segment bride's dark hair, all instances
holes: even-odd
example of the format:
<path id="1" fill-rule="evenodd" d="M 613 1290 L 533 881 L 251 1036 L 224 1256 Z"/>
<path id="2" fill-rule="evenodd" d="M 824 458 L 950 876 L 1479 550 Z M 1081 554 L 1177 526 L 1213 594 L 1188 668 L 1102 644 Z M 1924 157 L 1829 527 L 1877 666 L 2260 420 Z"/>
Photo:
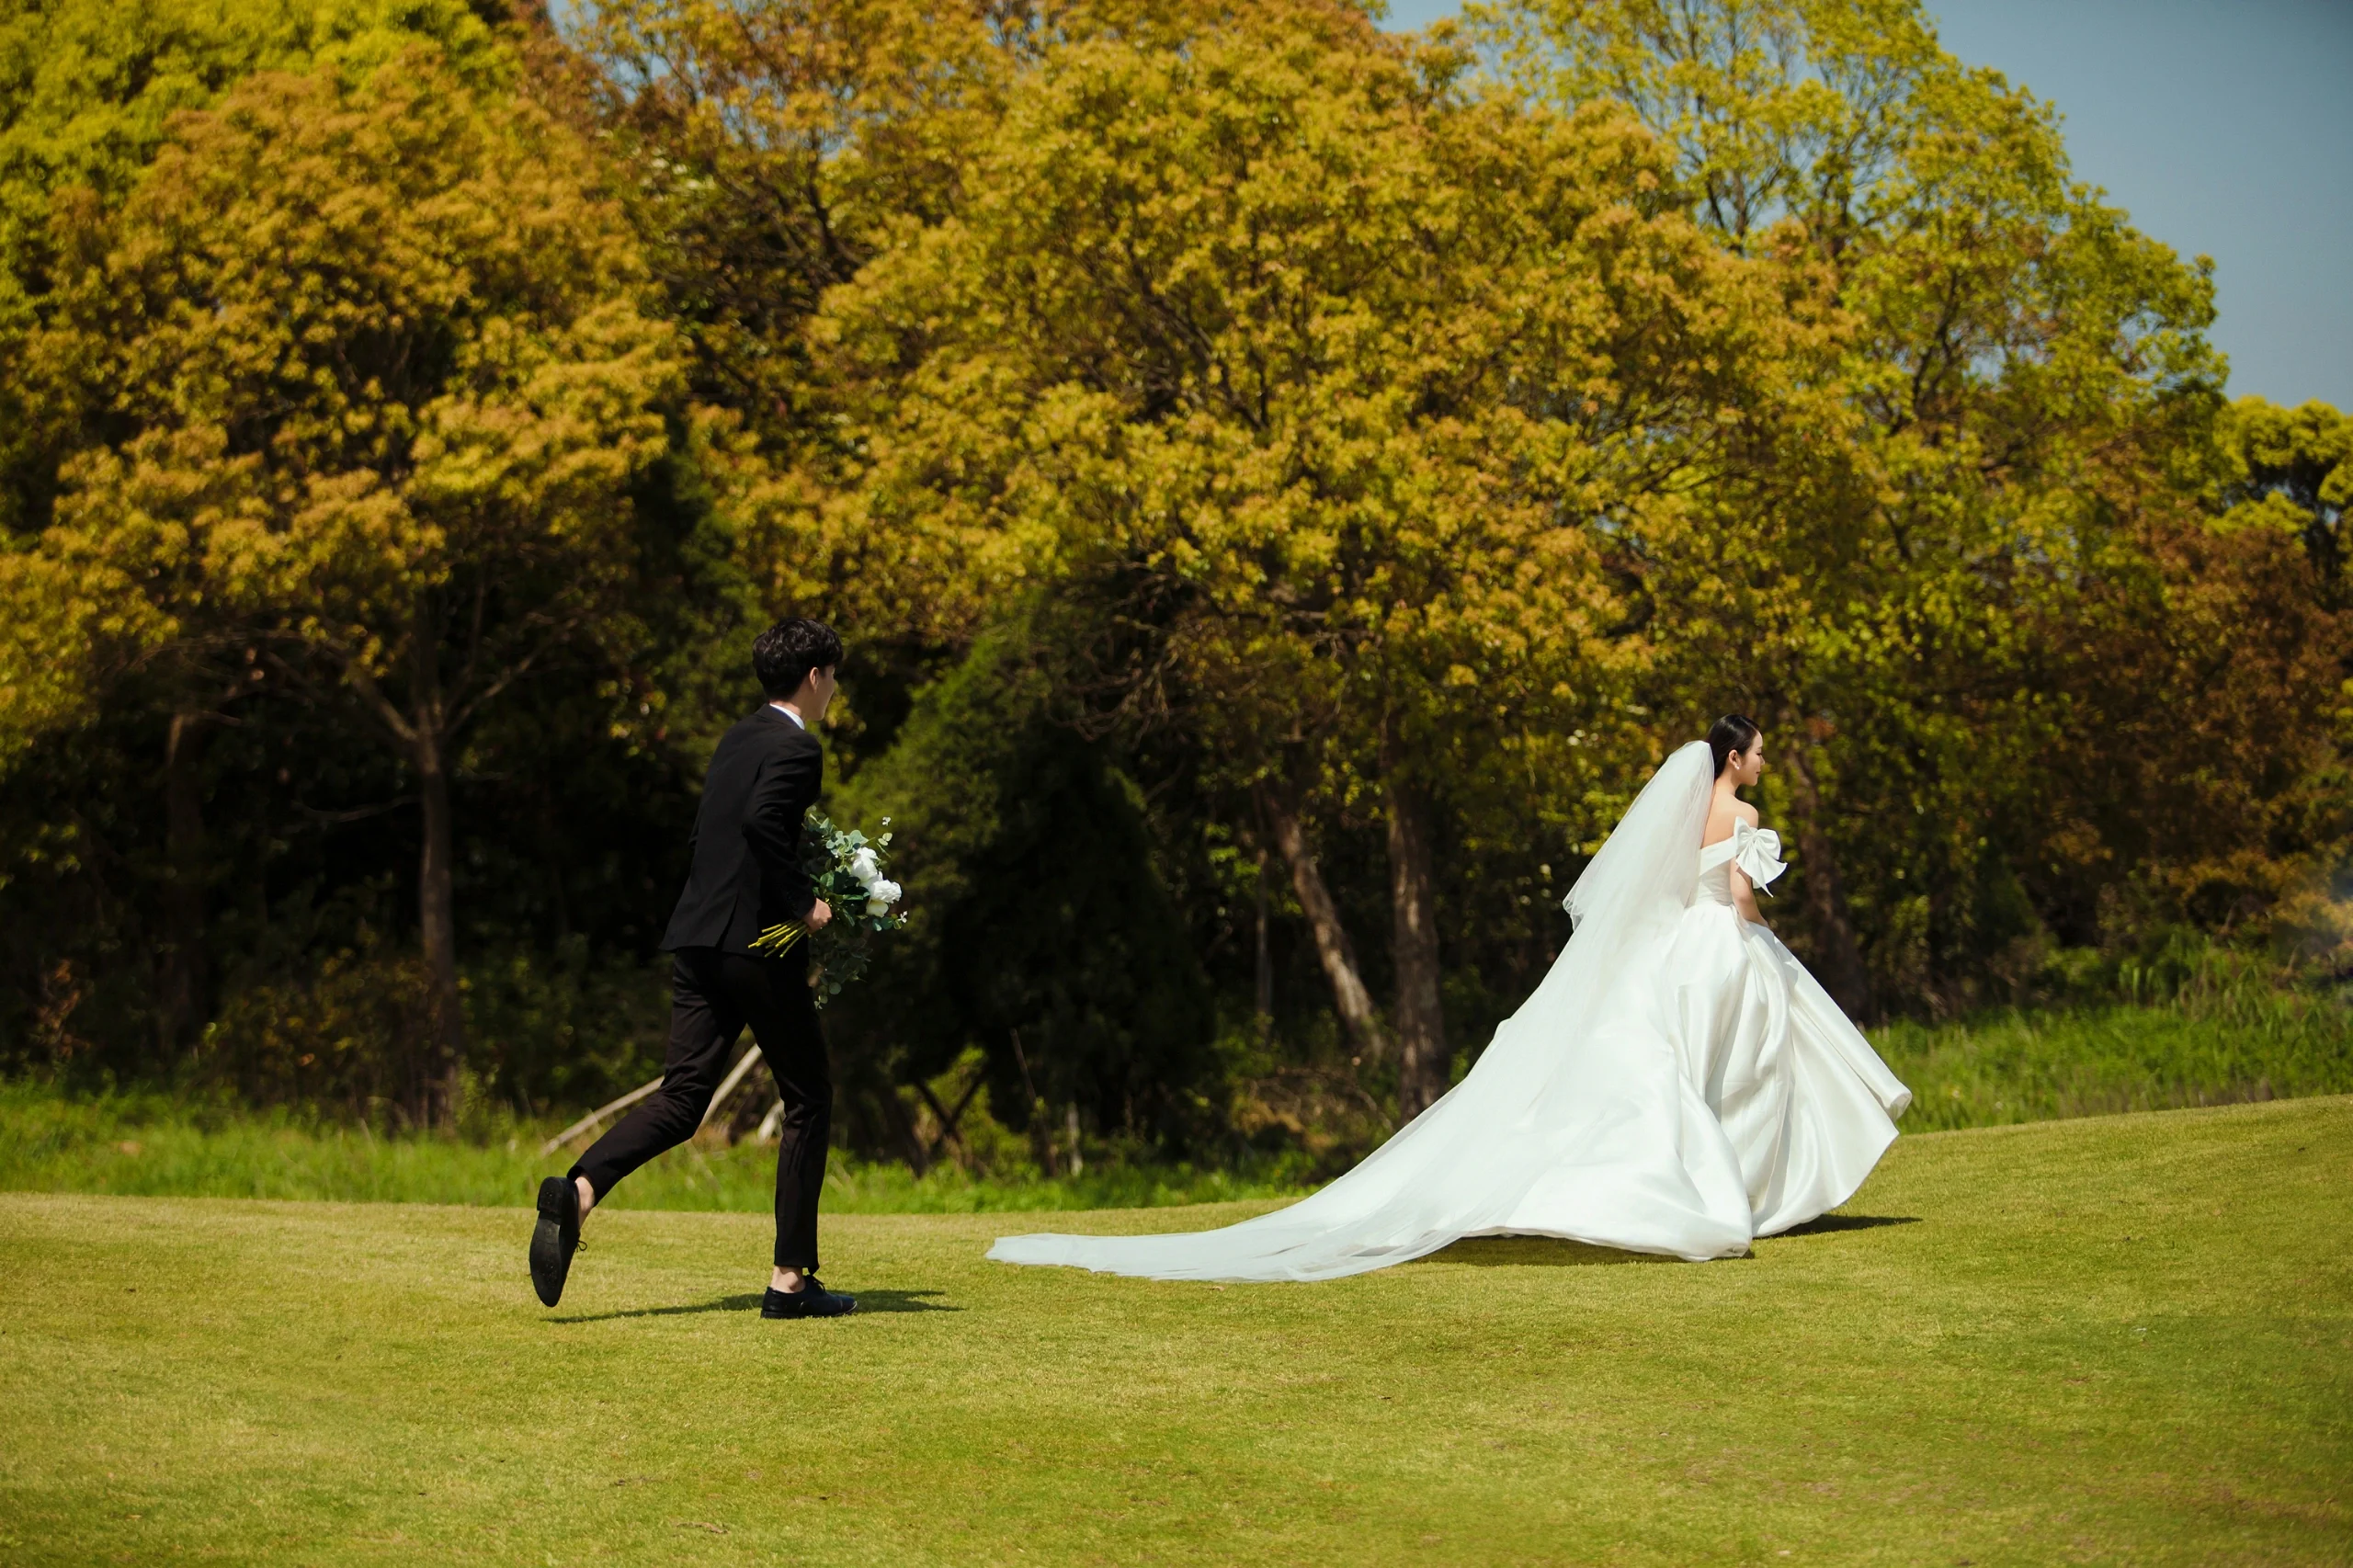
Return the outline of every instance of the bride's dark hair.
<path id="1" fill-rule="evenodd" d="M 1726 714 L 1713 722 L 1706 737 L 1713 756 L 1715 777 L 1721 777 L 1727 758 L 1732 755 L 1745 751 L 1760 733 L 1759 726 L 1748 718 L 1736 714 Z"/>

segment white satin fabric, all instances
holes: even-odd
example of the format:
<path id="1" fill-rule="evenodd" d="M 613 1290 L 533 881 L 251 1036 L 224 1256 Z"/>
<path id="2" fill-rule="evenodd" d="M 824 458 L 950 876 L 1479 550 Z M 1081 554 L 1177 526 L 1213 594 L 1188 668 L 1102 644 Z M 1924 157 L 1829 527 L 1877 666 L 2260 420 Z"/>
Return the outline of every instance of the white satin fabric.
<path id="1" fill-rule="evenodd" d="M 1498 1033 L 1465 1079 L 1350 1172 L 1296 1205 L 1218 1231 L 1129 1237 L 1031 1234 L 999 1239 L 991 1259 L 1176 1279 L 1298 1280 L 1344 1277 L 1420 1257 L 1469 1235 L 1548 1235 L 1695 1261 L 1745 1254 L 1754 1237 L 1789 1229 L 1847 1199 L 1889 1144 L 1910 1096 L 1809 973 L 1766 927 L 1743 921 L 1732 901 L 1734 866 L 1762 889 L 1782 872 L 1777 835 L 1744 824 L 1719 844 L 1699 845 L 1714 769 L 1707 746 L 1695 742 L 1663 766 L 1569 897 L 1577 933 L 1538 990 Z"/>

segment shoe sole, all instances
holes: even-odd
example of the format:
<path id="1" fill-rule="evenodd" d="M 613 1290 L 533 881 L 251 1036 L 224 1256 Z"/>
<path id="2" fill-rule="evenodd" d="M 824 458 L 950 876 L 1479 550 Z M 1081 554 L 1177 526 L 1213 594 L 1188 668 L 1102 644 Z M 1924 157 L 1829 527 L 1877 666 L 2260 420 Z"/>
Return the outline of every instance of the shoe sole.
<path id="1" fill-rule="evenodd" d="M 558 1305 L 566 1281 L 570 1258 L 563 1244 L 564 1208 L 562 1177 L 544 1178 L 538 1197 L 538 1217 L 529 1252 L 530 1271 L 535 1291 L 544 1306 L 551 1308 Z"/>
<path id="2" fill-rule="evenodd" d="M 856 1310 L 855 1298 L 849 1298 L 848 1304 L 837 1310 L 829 1310 L 810 1312 L 773 1312 L 763 1309 L 762 1318 L 772 1321 L 789 1321 L 827 1319 L 851 1315 Z"/>

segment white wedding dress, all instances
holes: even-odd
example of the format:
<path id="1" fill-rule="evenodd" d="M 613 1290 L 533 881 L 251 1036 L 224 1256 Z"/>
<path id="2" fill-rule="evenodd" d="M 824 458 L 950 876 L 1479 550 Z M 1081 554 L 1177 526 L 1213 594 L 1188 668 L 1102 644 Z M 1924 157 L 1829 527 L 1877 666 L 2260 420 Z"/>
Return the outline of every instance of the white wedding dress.
<path id="1" fill-rule="evenodd" d="M 1550 1236 L 1697 1261 L 1745 1254 L 1754 1237 L 1782 1232 L 1837 1206 L 1855 1192 L 1891 1142 L 1910 1095 L 1809 973 L 1767 927 L 1744 921 L 1733 906 L 1731 876 L 1735 864 L 1761 889 L 1781 872 L 1777 835 L 1745 824 L 1718 844 L 1700 844 L 1715 773 L 1709 746 L 1694 742 L 1661 767 L 1567 898 L 1576 932 L 1552 971 L 1459 1085 L 1348 1173 L 1297 1204 L 1220 1231 L 1120 1237 L 1039 1233 L 999 1239 L 991 1259 L 1176 1279 L 1301 1280 L 1343 1277 L 1420 1257 L 1469 1235 Z"/>

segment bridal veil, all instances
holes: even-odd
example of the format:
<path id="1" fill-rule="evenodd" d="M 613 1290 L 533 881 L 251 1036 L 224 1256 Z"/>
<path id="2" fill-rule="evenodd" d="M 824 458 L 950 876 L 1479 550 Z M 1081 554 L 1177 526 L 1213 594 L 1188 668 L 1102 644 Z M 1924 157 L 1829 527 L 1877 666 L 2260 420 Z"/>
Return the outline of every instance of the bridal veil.
<path id="1" fill-rule="evenodd" d="M 1703 741 L 1680 748 L 1657 770 L 1566 898 L 1574 934 L 1542 983 L 1497 1033 L 1465 1079 L 1349 1172 L 1298 1204 L 1216 1231 L 1126 1237 L 1033 1234 L 999 1239 L 990 1258 L 1176 1279 L 1313 1280 L 1366 1272 L 1429 1254 L 1464 1237 L 1501 1233 L 1546 1235 L 1694 1260 L 1743 1254 L 1756 1232 L 1743 1165 L 1686 1062 L 1674 976 L 1662 972 L 1699 881 L 1699 853 L 1714 779 L 1711 752 Z M 1873 1160 L 1893 1126 L 1878 1117 L 1885 1134 L 1870 1144 Z"/>

